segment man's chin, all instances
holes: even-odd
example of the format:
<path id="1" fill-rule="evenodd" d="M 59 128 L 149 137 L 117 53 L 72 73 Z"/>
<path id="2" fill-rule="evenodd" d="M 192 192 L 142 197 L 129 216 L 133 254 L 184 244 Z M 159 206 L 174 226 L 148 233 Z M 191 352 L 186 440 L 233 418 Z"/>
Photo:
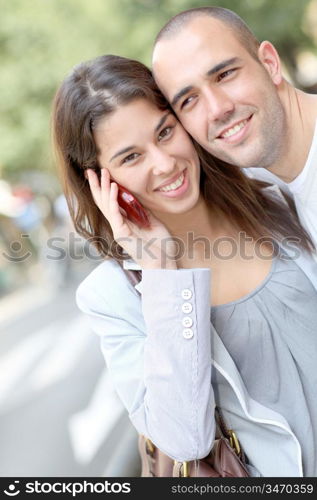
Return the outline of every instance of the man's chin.
<path id="1" fill-rule="evenodd" d="M 223 151 L 215 151 L 211 148 L 204 148 L 215 158 L 223 161 L 229 164 L 242 169 L 245 168 L 261 168 L 261 160 L 259 155 L 251 157 L 247 155 L 232 154 L 228 154 Z"/>

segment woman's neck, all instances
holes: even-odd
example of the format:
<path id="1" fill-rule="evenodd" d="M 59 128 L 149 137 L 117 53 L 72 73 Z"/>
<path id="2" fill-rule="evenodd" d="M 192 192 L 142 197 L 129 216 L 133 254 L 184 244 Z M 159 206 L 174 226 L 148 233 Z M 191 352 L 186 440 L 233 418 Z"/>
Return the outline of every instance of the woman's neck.
<path id="1" fill-rule="evenodd" d="M 232 236 L 234 232 L 232 227 L 228 222 L 225 217 L 214 212 L 206 203 L 201 194 L 198 201 L 194 207 L 186 213 L 178 214 L 173 214 L 159 213 L 155 214 L 168 229 L 172 237 L 179 241 L 179 253 L 181 256 L 180 260 L 192 259 L 197 260 L 201 260 L 205 259 L 211 246 L 216 239 L 222 236 Z"/>

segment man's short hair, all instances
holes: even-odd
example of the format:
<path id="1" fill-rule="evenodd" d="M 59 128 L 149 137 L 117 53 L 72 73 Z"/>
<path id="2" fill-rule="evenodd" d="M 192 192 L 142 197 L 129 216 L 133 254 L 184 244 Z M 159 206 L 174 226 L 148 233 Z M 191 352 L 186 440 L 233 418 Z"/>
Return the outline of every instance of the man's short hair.
<path id="1" fill-rule="evenodd" d="M 258 59 L 257 51 L 260 44 L 259 42 L 251 30 L 243 20 L 234 12 L 228 9 L 220 7 L 203 7 L 199 8 L 193 8 L 182 12 L 176 15 L 165 24 L 158 34 L 155 40 L 155 46 L 159 41 L 171 39 L 175 36 L 187 25 L 194 19 L 202 16 L 211 17 L 220 21 L 228 27 L 238 39 L 242 45 L 254 58 Z"/>

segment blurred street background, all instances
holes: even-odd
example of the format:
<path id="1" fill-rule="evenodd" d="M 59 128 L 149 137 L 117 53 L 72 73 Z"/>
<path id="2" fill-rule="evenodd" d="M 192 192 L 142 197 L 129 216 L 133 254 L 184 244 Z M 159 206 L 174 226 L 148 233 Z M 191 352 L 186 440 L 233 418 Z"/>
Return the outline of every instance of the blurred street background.
<path id="1" fill-rule="evenodd" d="M 75 303 L 75 290 L 80 282 L 101 260 L 94 248 L 75 233 L 59 183 L 50 140 L 50 117 L 52 100 L 58 85 L 75 64 L 102 54 L 111 53 L 138 59 L 149 65 L 152 46 L 155 36 L 162 25 L 179 11 L 198 6 L 212 5 L 211 1 L 176 0 L 21 0 L 0 0 L 0 48 L 1 66 L 0 89 L 0 396 L 0 476 L 134 476 L 140 474 L 136 433 L 113 389 L 97 341 Z M 317 0 L 219 0 L 213 4 L 230 8 L 243 17 L 260 40 L 268 39 L 275 44 L 281 56 L 285 75 L 296 87 L 317 94 Z"/>

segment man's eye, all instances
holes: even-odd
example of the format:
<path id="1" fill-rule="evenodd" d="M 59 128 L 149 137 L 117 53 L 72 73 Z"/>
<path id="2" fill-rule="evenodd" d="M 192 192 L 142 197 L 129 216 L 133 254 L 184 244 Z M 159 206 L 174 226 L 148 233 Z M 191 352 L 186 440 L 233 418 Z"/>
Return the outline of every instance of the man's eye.
<path id="1" fill-rule="evenodd" d="M 171 135 L 173 127 L 169 126 L 161 130 L 158 136 L 158 139 L 159 141 L 163 139 L 167 138 Z"/>
<path id="2" fill-rule="evenodd" d="M 136 159 L 139 155 L 138 153 L 132 153 L 130 154 L 123 159 L 121 163 L 122 163 L 122 164 L 131 162 Z"/>
<path id="3" fill-rule="evenodd" d="M 228 76 L 229 76 L 236 70 L 234 69 L 230 69 L 228 70 L 227 70 L 223 72 L 218 75 L 218 81 L 219 81 L 227 77 Z"/>
<path id="4" fill-rule="evenodd" d="M 190 96 L 184 100 L 181 104 L 181 109 L 185 108 L 187 106 L 191 103 L 192 103 L 195 97 L 196 96 Z"/>

